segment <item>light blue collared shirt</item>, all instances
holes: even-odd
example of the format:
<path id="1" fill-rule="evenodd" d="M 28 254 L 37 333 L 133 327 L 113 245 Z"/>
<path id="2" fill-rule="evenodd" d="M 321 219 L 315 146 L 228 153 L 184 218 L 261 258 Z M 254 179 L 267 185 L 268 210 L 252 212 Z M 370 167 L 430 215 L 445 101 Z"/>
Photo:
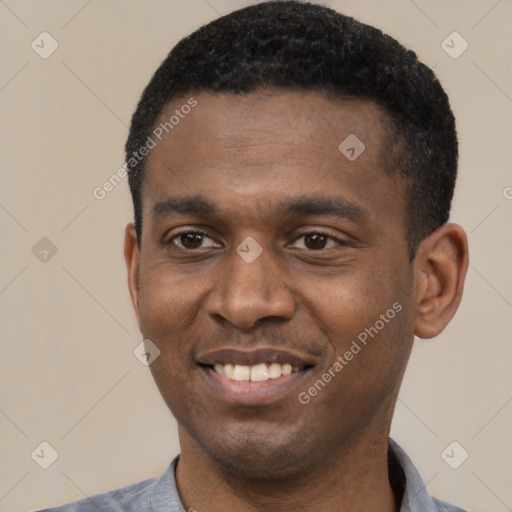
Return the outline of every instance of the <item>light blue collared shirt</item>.
<path id="1" fill-rule="evenodd" d="M 175 482 L 175 468 L 180 457 L 177 456 L 162 476 L 145 480 L 122 488 L 82 499 L 73 503 L 66 505 L 44 509 L 38 512 L 186 512 L 180 499 Z M 390 439 L 389 446 L 402 469 L 405 480 L 405 487 L 400 512 L 467 512 L 460 508 L 434 498 L 430 496 L 421 477 L 410 459 L 397 443 Z"/>

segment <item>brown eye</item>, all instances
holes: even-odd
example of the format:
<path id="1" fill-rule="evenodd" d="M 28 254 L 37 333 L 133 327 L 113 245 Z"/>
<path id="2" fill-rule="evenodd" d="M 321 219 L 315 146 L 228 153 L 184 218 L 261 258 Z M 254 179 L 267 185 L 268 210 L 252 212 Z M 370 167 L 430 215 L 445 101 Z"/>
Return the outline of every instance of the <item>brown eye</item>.
<path id="1" fill-rule="evenodd" d="M 217 246 L 216 242 L 209 237 L 205 233 L 193 231 L 190 231 L 177 234 L 170 239 L 170 243 L 182 249 L 190 250 L 208 247 L 213 247 Z"/>
<path id="2" fill-rule="evenodd" d="M 188 234 L 183 234 L 179 236 L 179 238 L 183 246 L 188 249 L 194 249 L 200 247 L 203 241 L 203 235 L 195 233 L 186 233 Z"/>
<path id="3" fill-rule="evenodd" d="M 315 250 L 324 249 L 329 237 L 321 234 L 309 234 L 304 236 L 305 245 L 308 249 Z"/>
<path id="4" fill-rule="evenodd" d="M 343 243 L 332 236 L 321 232 L 310 232 L 302 235 L 296 240 L 294 244 L 297 248 L 309 250 L 314 251 L 320 251 L 324 249 L 328 249 L 336 246 L 337 245 L 343 245 Z"/>

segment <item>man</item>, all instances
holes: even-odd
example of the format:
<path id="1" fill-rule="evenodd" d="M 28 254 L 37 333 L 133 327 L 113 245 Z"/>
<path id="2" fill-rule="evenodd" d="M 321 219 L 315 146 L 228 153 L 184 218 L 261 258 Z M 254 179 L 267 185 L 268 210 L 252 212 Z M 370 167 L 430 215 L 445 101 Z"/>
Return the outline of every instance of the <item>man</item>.
<path id="1" fill-rule="evenodd" d="M 136 220 L 125 229 L 125 253 L 130 291 L 156 384 L 178 423 L 181 452 L 163 476 L 51 510 L 66 511 L 290 511 L 456 511 L 461 509 L 430 497 L 410 459 L 389 436 L 392 413 L 415 336 L 431 339 L 445 329 L 460 303 L 468 261 L 466 235 L 458 225 L 447 223 L 457 170 L 457 137 L 448 99 L 431 70 L 416 60 L 416 55 L 376 29 L 318 5 L 287 1 L 263 3 L 237 11 L 208 24 L 180 42 L 163 62 L 145 90 L 134 115 L 125 151 Z"/>

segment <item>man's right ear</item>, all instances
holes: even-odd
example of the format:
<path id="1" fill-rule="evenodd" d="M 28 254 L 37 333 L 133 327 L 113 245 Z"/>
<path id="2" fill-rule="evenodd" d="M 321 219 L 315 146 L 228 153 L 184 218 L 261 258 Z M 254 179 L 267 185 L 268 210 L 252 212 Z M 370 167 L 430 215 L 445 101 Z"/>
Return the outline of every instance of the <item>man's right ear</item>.
<path id="1" fill-rule="evenodd" d="M 133 223 L 129 223 L 125 228 L 124 249 L 124 256 L 127 269 L 128 285 L 132 302 L 134 307 L 139 327 L 141 326 L 140 317 L 138 292 L 139 286 L 139 251 L 137 235 L 135 227 Z"/>

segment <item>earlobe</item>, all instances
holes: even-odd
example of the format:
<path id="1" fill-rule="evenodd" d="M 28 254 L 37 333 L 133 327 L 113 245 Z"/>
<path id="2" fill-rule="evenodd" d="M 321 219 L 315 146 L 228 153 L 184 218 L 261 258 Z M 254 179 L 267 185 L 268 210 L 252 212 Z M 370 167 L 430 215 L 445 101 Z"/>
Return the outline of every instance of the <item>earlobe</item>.
<path id="1" fill-rule="evenodd" d="M 415 288 L 416 304 L 415 335 L 421 338 L 432 338 L 441 333 L 453 317 L 461 301 L 464 283 L 469 261 L 467 239 L 464 230 L 456 224 L 445 224 L 423 240 L 418 249 L 415 261 Z"/>
<path id="2" fill-rule="evenodd" d="M 125 227 L 124 250 L 124 256 L 127 269 L 128 285 L 131 298 L 137 318 L 138 323 L 140 328 L 140 318 L 138 294 L 139 282 L 139 251 L 137 235 L 134 224 L 130 223 Z"/>

